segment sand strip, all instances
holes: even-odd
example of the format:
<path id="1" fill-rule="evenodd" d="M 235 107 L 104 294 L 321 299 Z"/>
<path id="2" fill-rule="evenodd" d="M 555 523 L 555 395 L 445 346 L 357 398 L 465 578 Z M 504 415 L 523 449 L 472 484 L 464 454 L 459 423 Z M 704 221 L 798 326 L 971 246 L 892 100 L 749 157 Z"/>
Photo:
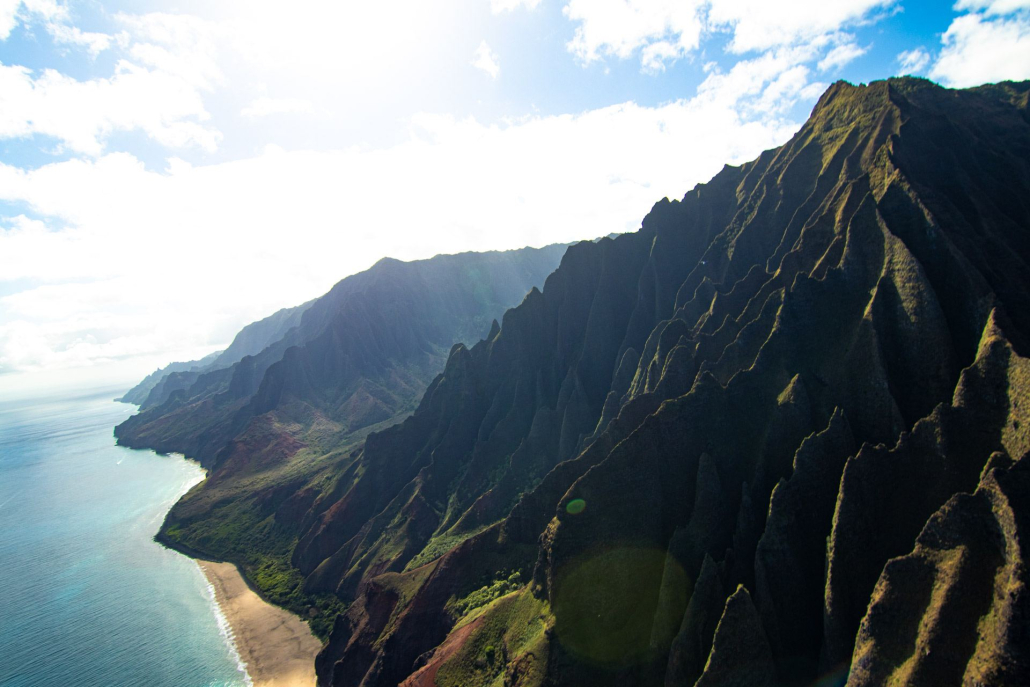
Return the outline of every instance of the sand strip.
<path id="1" fill-rule="evenodd" d="M 311 632 L 307 624 L 285 610 L 267 603 L 248 587 L 234 564 L 198 560 L 199 566 L 214 589 L 216 600 L 233 631 L 238 652 L 255 687 L 313 687 L 316 683 L 314 660 L 322 644 Z"/>

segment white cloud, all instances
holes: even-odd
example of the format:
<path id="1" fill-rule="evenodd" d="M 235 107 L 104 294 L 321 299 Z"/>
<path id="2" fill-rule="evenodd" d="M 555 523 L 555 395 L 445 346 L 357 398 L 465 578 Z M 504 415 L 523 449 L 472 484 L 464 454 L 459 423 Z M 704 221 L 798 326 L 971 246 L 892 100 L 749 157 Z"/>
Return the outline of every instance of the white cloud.
<path id="1" fill-rule="evenodd" d="M 30 279 L 37 280 L 57 281 L 88 277 L 99 277 L 95 266 L 99 258 L 83 232 L 74 228 L 63 231 L 51 230 L 45 222 L 19 215 L 0 222 L 0 244 L 5 248 L 0 255 L 0 282 Z M 30 256 L 51 256 L 50 260 L 43 262 L 26 262 L 23 257 Z"/>
<path id="2" fill-rule="evenodd" d="M 56 43 L 82 46 L 94 57 L 111 46 L 111 37 L 107 34 L 83 31 L 71 25 L 71 20 L 67 5 L 56 0 L 0 0 L 0 40 L 6 40 L 18 22 L 28 23 L 39 20 Z"/>
<path id="3" fill-rule="evenodd" d="M 490 0 L 492 12 L 495 14 L 507 11 L 512 11 L 520 7 L 524 7 L 531 10 L 538 6 L 542 0 Z"/>
<path id="4" fill-rule="evenodd" d="M 876 11 L 884 11 L 896 4 L 897 0 L 794 0 L 778 3 L 765 0 L 711 0 L 708 20 L 711 27 L 731 31 L 733 36 L 730 46 L 731 52 L 742 53 L 812 41 L 850 26 L 863 24 L 876 19 Z"/>
<path id="5" fill-rule="evenodd" d="M 960 0 L 955 4 L 954 9 L 958 11 L 966 10 L 968 11 L 985 10 L 987 14 L 992 15 L 1008 14 L 1021 9 L 1030 9 L 1030 0 Z"/>
<path id="6" fill-rule="evenodd" d="M 113 132 L 141 130 L 162 144 L 171 147 L 197 146 L 205 150 L 215 150 L 220 136 L 219 132 L 201 125 L 209 116 L 198 93 L 182 80 L 163 72 L 148 70 L 126 61 L 119 61 L 111 78 L 78 81 L 53 70 L 46 70 L 37 75 L 24 67 L 0 65 L 0 138 L 26 137 L 38 134 L 54 137 L 76 152 L 97 156 L 103 149 L 103 140 Z"/>
<path id="7" fill-rule="evenodd" d="M 738 61 L 729 71 L 724 73 L 714 63 L 708 66 L 709 75 L 698 89 L 698 99 L 707 101 L 713 106 L 736 109 L 748 117 L 768 119 L 787 111 L 800 100 L 814 98 L 826 88 L 825 83 L 808 83 L 809 69 L 806 64 L 812 62 L 820 53 L 820 48 L 809 44 L 768 51 L 751 59 Z"/>
<path id="8" fill-rule="evenodd" d="M 854 60 L 863 55 L 868 51 L 868 47 L 861 47 L 853 42 L 848 42 L 835 46 L 818 64 L 819 71 L 828 71 L 834 69 L 839 69 Z"/>
<path id="9" fill-rule="evenodd" d="M 784 66 L 791 58 L 782 56 L 780 65 L 759 64 L 724 75 L 712 74 L 698 97 L 651 108 L 627 103 L 574 115 L 531 117 L 497 127 L 435 114 L 413 118 L 408 139 L 394 147 L 316 153 L 269 150 L 255 158 L 202 167 L 171 160 L 167 172 L 148 171 L 130 154 L 115 154 L 51 164 L 28 172 L 0 163 L 0 199 L 25 204 L 28 213 L 44 219 L 15 218 L 0 233 L 0 278 L 31 285 L 0 300 L 0 369 L 21 371 L 80 367 L 139 357 L 173 359 L 226 343 L 240 326 L 283 306 L 296 304 L 321 293 L 343 276 L 368 267 L 384 254 L 410 260 L 444 252 L 509 248 L 572 240 L 635 229 L 651 205 L 663 196 L 680 197 L 696 182 L 706 180 L 726 163 L 740 163 L 785 140 L 798 124 L 761 114 L 761 97 L 772 89 L 794 92 L 803 80 Z"/>
<path id="10" fill-rule="evenodd" d="M 272 98 L 264 96 L 255 99 L 240 112 L 242 116 L 251 118 L 267 116 L 277 114 L 304 113 L 310 113 L 314 111 L 314 106 L 312 102 L 306 99 L 288 98 Z"/>
<path id="11" fill-rule="evenodd" d="M 999 0 L 991 3 L 964 3 L 963 7 L 985 7 L 987 11 L 968 13 L 955 18 L 942 38 L 942 49 L 930 72 L 931 77 L 953 87 L 967 87 L 989 82 L 1030 78 L 1030 13 L 1021 10 L 1011 14 L 1004 14 L 1002 10 L 1027 7 L 1030 3 L 1010 0 Z"/>
<path id="12" fill-rule="evenodd" d="M 5 40 L 17 24 L 17 12 L 21 4 L 21 0 L 0 0 L 0 40 Z"/>
<path id="13" fill-rule="evenodd" d="M 665 64 L 690 55 L 698 49 L 704 34 L 715 32 L 726 32 L 732 35 L 728 50 L 738 54 L 824 40 L 845 28 L 876 20 L 878 11 L 886 11 L 898 0 L 794 0 L 788 3 L 776 3 L 765 0 L 569 0 L 563 10 L 568 19 L 579 24 L 568 47 L 585 64 L 610 56 L 625 60 L 639 53 L 643 69 L 650 71 L 660 71 Z"/>
<path id="14" fill-rule="evenodd" d="M 55 42 L 76 45 L 83 47 L 94 57 L 110 47 L 112 41 L 111 36 L 103 33 L 85 32 L 76 27 L 61 23 L 53 23 L 48 26 L 48 30 Z"/>
<path id="15" fill-rule="evenodd" d="M 568 47 L 573 54 L 586 64 L 607 56 L 628 59 L 638 51 L 643 51 L 642 62 L 645 69 L 655 70 L 661 64 L 682 57 L 699 47 L 702 29 L 701 6 L 697 0 L 570 0 L 562 11 L 568 19 L 579 24 Z"/>
<path id="16" fill-rule="evenodd" d="M 58 21 L 67 21 L 69 17 L 67 4 L 58 0 L 21 0 L 21 3 L 12 3 L 22 5 L 21 12 L 26 15 L 34 15 L 51 22 Z"/>
<path id="17" fill-rule="evenodd" d="M 234 58 L 242 61 L 250 72 L 260 73 L 267 79 L 277 74 L 295 85 L 303 83 L 315 90 L 328 84 L 373 85 L 379 95 L 383 87 L 383 75 L 410 69 L 448 44 L 441 36 L 454 30 L 455 24 L 466 20 L 462 3 L 435 3 L 422 0 L 393 0 L 389 2 L 340 2 L 336 0 L 314 0 L 291 4 L 287 12 L 281 2 L 269 0 L 223 0 L 210 10 L 219 18 L 211 19 Z"/>
<path id="18" fill-rule="evenodd" d="M 216 44 L 221 37 L 222 29 L 219 25 L 194 16 L 162 13 L 153 13 L 138 15 L 119 13 L 114 17 L 125 29 L 132 43 L 128 52 L 135 61 L 156 71 L 176 77 L 198 90 L 209 91 L 224 82 L 225 78 L 218 64 L 218 51 Z"/>
<path id="19" fill-rule="evenodd" d="M 813 85 L 808 82 L 809 69 L 802 65 L 796 65 L 780 73 L 764 89 L 753 105 L 755 111 L 768 116 L 777 116 L 785 114 L 804 93 L 810 93 Z M 825 89 L 825 84 L 816 84 L 818 93 Z"/>
<path id="20" fill-rule="evenodd" d="M 93 57 L 117 43 L 126 57 L 115 60 L 110 76 L 80 81 L 53 69 L 34 71 L 21 66 L 0 64 L 0 138 L 43 136 L 56 138 L 61 149 L 94 156 L 102 154 L 108 137 L 117 132 L 140 131 L 164 146 L 175 148 L 194 147 L 207 151 L 216 150 L 221 134 L 207 122 L 211 119 L 203 101 L 203 92 L 210 91 L 224 78 L 216 64 L 211 24 L 195 17 L 160 14 L 114 16 L 126 29 L 116 36 L 85 31 L 72 24 L 67 4 L 53 0 L 0 1 L 0 38 L 7 36 L 18 22 L 43 26 L 55 42 L 81 47 Z"/>
<path id="21" fill-rule="evenodd" d="M 931 57 L 925 48 L 921 47 L 899 53 L 897 59 L 902 74 L 909 74 L 913 75 L 922 73 L 930 63 Z"/>
<path id="22" fill-rule="evenodd" d="M 488 74 L 491 78 L 496 79 L 500 70 L 496 55 L 491 49 L 484 39 L 477 48 L 473 57 L 472 65 Z"/>

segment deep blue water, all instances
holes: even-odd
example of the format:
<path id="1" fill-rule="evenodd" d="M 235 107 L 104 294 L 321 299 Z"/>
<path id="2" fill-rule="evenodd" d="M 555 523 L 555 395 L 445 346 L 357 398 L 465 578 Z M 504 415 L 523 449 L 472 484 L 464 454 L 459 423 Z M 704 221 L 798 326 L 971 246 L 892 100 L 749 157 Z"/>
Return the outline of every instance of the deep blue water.
<path id="1" fill-rule="evenodd" d="M 148 687 L 241 686 L 247 683 L 202 573 L 191 559 L 157 545 L 152 539 L 172 503 L 203 475 L 200 467 L 180 458 L 115 446 L 111 428 L 132 413 L 133 406 L 112 402 L 113 392 L 73 399 L 0 404 L 0 687 L 59 686 Z"/>

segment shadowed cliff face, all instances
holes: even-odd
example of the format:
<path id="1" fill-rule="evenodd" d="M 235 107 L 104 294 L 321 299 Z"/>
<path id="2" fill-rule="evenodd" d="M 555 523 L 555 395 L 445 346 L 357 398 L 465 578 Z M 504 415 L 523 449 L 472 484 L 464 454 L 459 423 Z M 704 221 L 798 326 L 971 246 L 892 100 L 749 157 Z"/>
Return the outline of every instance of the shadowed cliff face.
<path id="1" fill-rule="evenodd" d="M 446 256 L 407 263 L 385 258 L 368 270 L 343 280 L 323 297 L 296 308 L 283 310 L 242 330 L 230 347 L 204 366 L 168 375 L 151 391 L 138 414 L 118 427 L 116 434 L 121 444 L 185 453 L 211 468 L 226 456 L 226 445 L 256 418 L 295 403 L 294 416 L 319 415 L 345 435 L 411 410 L 431 379 L 442 369 L 449 347 L 456 341 L 476 341 L 488 331 L 492 320 L 523 297 L 530 288 L 541 283 L 557 263 L 566 246 L 555 245 L 540 249 Z"/>
<path id="2" fill-rule="evenodd" d="M 186 454 L 209 469 L 210 477 L 181 500 L 170 513 L 158 537 L 166 544 L 238 563 L 267 597 L 313 619 L 314 629 L 326 633 L 338 603 L 332 596 L 305 593 L 300 575 L 289 562 L 299 535 L 306 526 L 309 509 L 345 475 L 365 469 L 354 461 L 352 450 L 370 431 L 388 426 L 409 415 L 434 377 L 444 368 L 451 346 L 458 341 L 476 342 L 490 331 L 492 323 L 554 270 L 567 246 L 554 245 L 547 248 L 453 255 L 412 262 L 384 259 L 366 271 L 343 280 L 323 297 L 294 309 L 285 310 L 244 329 L 229 348 L 205 368 L 167 374 L 153 388 L 140 413 L 120 425 L 115 432 L 120 444 Z"/>
<path id="3" fill-rule="evenodd" d="M 230 367 L 248 356 L 257 356 L 268 347 L 278 344 L 273 350 L 277 350 L 280 356 L 284 349 L 282 341 L 293 329 L 301 325 L 304 312 L 317 301 L 311 301 L 300 306 L 282 309 L 265 318 L 244 327 L 225 350 L 213 353 L 198 361 L 171 364 L 153 373 L 117 400 L 138 405 L 142 409 L 153 408 L 166 402 L 173 392 L 190 390 L 203 375 Z M 302 329 L 290 337 L 300 340 L 301 336 L 296 336 Z M 263 358 L 271 360 L 267 352 Z M 193 395 L 201 393 L 199 389 Z M 221 379 L 224 375 L 214 377 Z"/>
<path id="4" fill-rule="evenodd" d="M 337 686 L 450 685 L 808 685 L 816 682 L 948 684 L 965 678 L 1006 685 L 1030 682 L 1026 651 L 1026 456 L 1030 450 L 1030 369 L 1024 357 L 1030 322 L 1030 120 L 1026 82 L 952 92 L 916 78 L 861 85 L 834 84 L 792 141 L 740 167 L 728 167 L 679 201 L 657 203 L 637 233 L 571 247 L 555 272 L 478 345 L 457 346 L 409 419 L 370 437 L 328 488 L 309 504 L 292 558 L 309 591 L 349 601 L 317 663 L 320 684 Z"/>

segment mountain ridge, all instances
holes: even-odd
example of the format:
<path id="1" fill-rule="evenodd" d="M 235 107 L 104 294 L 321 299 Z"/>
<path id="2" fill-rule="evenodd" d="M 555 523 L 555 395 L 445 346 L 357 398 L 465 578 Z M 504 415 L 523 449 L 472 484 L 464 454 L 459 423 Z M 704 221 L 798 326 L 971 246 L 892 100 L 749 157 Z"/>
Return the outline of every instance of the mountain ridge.
<path id="1" fill-rule="evenodd" d="M 319 685 L 336 687 L 714 685 L 1025 684 L 1030 678 L 1025 619 L 1030 615 L 1026 558 L 1030 449 L 1030 81 L 952 90 L 906 76 L 862 85 L 833 83 L 792 140 L 652 208 L 637 232 L 570 245 L 542 285 L 469 338 L 437 350 L 439 367 L 410 411 L 357 430 L 325 421 L 356 397 L 362 410 L 390 401 L 375 387 L 383 378 L 404 386 L 403 370 L 375 378 L 362 361 L 401 342 L 426 353 L 407 329 L 374 341 L 346 329 L 322 328 L 317 349 L 349 352 L 342 358 L 307 355 L 301 346 L 266 366 L 258 360 L 196 379 L 203 398 L 186 418 L 227 423 L 232 439 L 204 455 L 214 469 L 209 480 L 173 508 L 158 537 L 171 546 L 227 552 L 272 600 L 308 616 L 328 639 L 316 662 Z M 361 369 L 370 383 L 360 389 L 321 384 L 319 379 L 345 368 Z M 245 427 L 210 412 L 219 402 L 246 419 Z M 357 299 L 352 307 L 370 323 L 383 314 Z M 185 407 L 181 390 L 165 400 L 165 415 Z"/>
<path id="2" fill-rule="evenodd" d="M 165 437 L 148 434 L 148 424 L 157 426 L 182 407 L 210 401 L 209 406 L 230 407 L 235 414 L 246 409 L 245 401 L 258 404 L 252 415 L 260 415 L 276 404 L 265 373 L 291 355 L 320 337 L 326 337 L 328 328 L 346 317 L 340 308 L 361 308 L 362 295 L 372 289 L 398 296 L 399 291 L 388 284 L 391 278 L 438 279 L 461 270 L 481 270 L 470 263 L 481 261 L 500 271 L 499 275 L 466 274 L 467 288 L 506 288 L 508 293 L 494 295 L 488 292 L 475 297 L 511 302 L 523 293 L 522 283 L 542 279 L 541 272 L 555 262 L 564 245 L 555 244 L 546 248 L 504 252 L 468 253 L 438 256 L 432 259 L 407 263 L 390 259 L 379 260 L 371 269 L 342 280 L 323 297 L 294 308 L 284 309 L 243 329 L 230 346 L 209 364 L 188 374 L 176 372 L 162 380 L 141 407 L 142 412 L 119 427 L 116 434 L 120 443 L 187 454 L 211 465 L 228 438 L 243 428 L 248 418 L 219 418 L 226 427 L 213 435 L 190 442 L 187 431 L 174 426 L 170 435 Z M 476 310 L 477 304 L 464 303 L 475 322 L 460 323 L 462 312 L 458 307 L 450 316 L 455 332 L 443 332 L 438 324 L 422 323 L 434 339 L 479 338 L 493 320 Z M 376 351 L 369 354 L 354 349 L 350 356 L 363 359 L 366 365 L 375 365 L 380 356 L 413 355 L 410 351 Z M 530 275 L 516 275 L 517 263 L 523 256 L 545 256 L 539 268 L 527 257 L 524 265 L 534 272 Z M 203 412 L 189 419 L 200 424 L 208 423 L 216 414 L 206 407 Z M 353 337 L 338 337 L 336 342 L 322 342 L 338 350 L 353 341 Z M 414 349 L 422 348 L 429 354 L 427 341 L 407 341 Z M 376 314 L 367 310 L 351 314 L 366 320 Z M 485 275 L 483 286 L 470 283 Z M 504 307 L 487 303 L 482 306 L 498 310 Z M 460 294 L 462 286 L 451 287 Z M 262 349 L 250 353 L 257 345 Z"/>
<path id="3" fill-rule="evenodd" d="M 495 323 L 495 319 L 552 271 L 566 247 L 557 243 L 548 247 L 439 256 L 420 261 L 381 260 L 368 271 L 343 279 L 323 297 L 247 326 L 215 361 L 204 368 L 171 373 L 154 386 L 140 412 L 114 429 L 119 444 L 182 454 L 200 461 L 210 476 L 173 506 L 158 537 L 161 542 L 190 554 L 235 562 L 267 598 L 309 617 L 316 632 L 325 632 L 339 603 L 330 596 L 305 593 L 288 558 L 297 537 L 297 522 L 274 522 L 269 514 L 294 492 L 320 493 L 337 467 L 369 432 L 403 419 L 443 365 L 455 340 L 479 340 Z M 255 355 L 245 354 L 259 344 L 267 344 Z M 238 357 L 229 367 L 218 367 L 219 362 Z"/>
<path id="4" fill-rule="evenodd" d="M 291 329 L 298 325 L 305 310 L 316 301 L 312 300 L 298 306 L 280 309 L 273 314 L 244 326 L 225 349 L 212 353 L 197 361 L 171 363 L 167 366 L 154 372 L 117 400 L 138 405 L 142 410 L 164 404 L 175 390 L 187 390 L 196 383 L 202 374 L 227 368 L 241 361 L 244 357 L 257 355 L 285 337 Z"/>
<path id="5" fill-rule="evenodd" d="M 293 558 L 308 588 L 351 601 L 316 663 L 321 685 L 388 685 L 413 680 L 420 667 L 433 662 L 437 684 L 710 684 L 743 679 L 733 666 L 751 660 L 761 684 L 807 684 L 819 677 L 869 685 L 876 675 L 902 675 L 916 661 L 928 674 L 955 674 L 940 650 L 912 658 L 908 636 L 890 637 L 866 613 L 886 563 L 912 552 L 924 523 L 960 493 L 975 493 L 983 479 L 1018 486 L 1028 448 L 1024 343 L 1028 331 L 1030 142 L 1024 82 L 953 92 L 916 78 L 830 87 L 793 140 L 745 165 L 727 168 L 680 200 L 658 202 L 637 233 L 570 248 L 556 272 L 511 312 L 490 339 L 455 351 L 411 418 L 370 438 L 330 495 L 313 502 Z M 1006 636 L 1017 627 L 1000 620 L 975 670 L 1010 685 L 1028 675 L 1026 657 Z M 927 595 L 970 584 L 983 599 L 995 581 L 956 573 L 929 583 L 904 577 Z M 1001 529 L 1007 583 L 1024 589 L 1018 528 Z M 931 628 L 922 646 L 953 640 L 930 607 L 903 611 Z M 1002 618 L 1026 613 L 1027 595 L 1021 591 L 979 607 Z M 963 609 L 953 631 L 968 639 L 982 616 Z M 490 592 L 516 571 L 523 586 L 492 601 Z M 902 612 L 896 596 L 873 603 L 880 614 Z M 905 469 L 885 470 L 884 453 L 894 452 Z M 809 584 L 791 588 L 795 573 Z M 848 679 L 852 653 L 861 658 Z"/>

